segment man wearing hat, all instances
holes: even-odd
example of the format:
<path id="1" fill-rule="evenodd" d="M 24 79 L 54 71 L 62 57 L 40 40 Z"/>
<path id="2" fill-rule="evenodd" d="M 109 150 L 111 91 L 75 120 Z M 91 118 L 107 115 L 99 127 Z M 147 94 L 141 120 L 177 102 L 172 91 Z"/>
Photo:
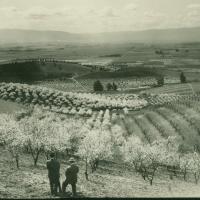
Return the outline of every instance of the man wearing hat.
<path id="1" fill-rule="evenodd" d="M 76 196 L 76 187 L 77 179 L 77 175 L 79 171 L 79 169 L 77 165 L 76 166 L 74 158 L 70 158 L 69 161 L 70 162 L 70 166 L 67 168 L 65 173 L 66 179 L 63 183 L 62 186 L 62 191 L 63 193 L 66 192 L 66 188 L 68 184 L 71 184 L 72 188 L 72 192 L 73 196 Z"/>
<path id="2" fill-rule="evenodd" d="M 60 193 L 61 191 L 60 178 L 60 163 L 56 160 L 55 155 L 55 153 L 50 153 L 50 160 L 47 161 L 47 165 L 49 181 L 50 183 L 51 195 L 53 195 L 57 196 L 57 190 L 58 188 Z"/>

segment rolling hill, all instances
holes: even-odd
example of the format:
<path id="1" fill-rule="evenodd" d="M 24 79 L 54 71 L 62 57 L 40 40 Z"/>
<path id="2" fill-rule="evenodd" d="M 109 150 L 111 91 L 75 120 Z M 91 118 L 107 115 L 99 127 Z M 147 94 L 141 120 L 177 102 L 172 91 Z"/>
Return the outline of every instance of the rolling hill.
<path id="1" fill-rule="evenodd" d="M 79 64 L 74 63 L 70 63 L 64 62 L 65 63 L 59 62 L 41 62 L 35 61 L 33 62 L 21 62 L 11 63 L 0 65 L 0 80 L 3 81 L 18 81 L 23 82 L 23 81 L 27 82 L 31 81 L 49 79 L 54 78 L 67 77 L 71 77 L 75 74 L 77 75 L 81 75 L 89 73 L 89 69 Z"/>

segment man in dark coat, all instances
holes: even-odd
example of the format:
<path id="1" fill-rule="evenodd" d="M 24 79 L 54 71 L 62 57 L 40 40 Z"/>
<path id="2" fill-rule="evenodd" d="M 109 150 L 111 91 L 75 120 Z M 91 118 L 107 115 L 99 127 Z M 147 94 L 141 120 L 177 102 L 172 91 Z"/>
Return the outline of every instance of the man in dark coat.
<path id="1" fill-rule="evenodd" d="M 70 162 L 70 166 L 67 168 L 65 173 L 66 179 L 63 183 L 62 186 L 62 192 L 64 193 L 66 192 L 66 188 L 68 184 L 71 184 L 72 188 L 72 192 L 73 196 L 76 196 L 76 187 L 77 179 L 77 175 L 79 171 L 79 169 L 77 165 L 76 166 L 74 158 L 70 158 L 69 161 Z"/>
<path id="2" fill-rule="evenodd" d="M 50 160 L 47 161 L 47 163 L 48 175 L 50 184 L 51 194 L 57 196 L 57 190 L 58 188 L 60 193 L 61 191 L 60 178 L 60 163 L 55 159 L 55 155 L 56 154 L 52 153 L 50 155 Z"/>

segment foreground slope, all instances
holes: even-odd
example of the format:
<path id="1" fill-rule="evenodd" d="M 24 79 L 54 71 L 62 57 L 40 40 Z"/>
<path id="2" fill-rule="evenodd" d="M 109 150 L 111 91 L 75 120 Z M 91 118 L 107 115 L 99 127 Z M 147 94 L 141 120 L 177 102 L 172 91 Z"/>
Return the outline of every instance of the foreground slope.
<path id="1" fill-rule="evenodd" d="M 81 162 L 79 162 L 80 170 L 77 190 L 79 197 L 200 197 L 199 185 L 197 185 L 191 181 L 187 182 L 184 182 L 181 177 L 170 180 L 168 176 L 161 174 L 155 178 L 154 184 L 150 187 L 149 183 L 142 180 L 140 176 L 133 171 L 115 165 L 105 166 L 102 164 L 98 170 L 93 174 L 89 176 L 89 181 L 86 181 L 84 175 L 84 168 Z M 1 181 L 0 186 L 0 198 L 50 198 L 49 184 L 47 176 L 47 172 L 45 164 L 46 163 L 45 156 L 41 157 L 38 168 L 34 168 L 31 164 L 30 158 L 25 155 L 22 158 L 21 168 L 18 171 L 9 159 L 9 154 L 1 148 L 0 161 L 0 177 Z M 61 166 L 61 181 L 64 181 L 64 172 L 67 165 L 66 161 L 62 161 Z M 71 187 L 68 186 L 67 190 L 71 191 Z M 66 195 L 70 195 L 69 191 Z"/>

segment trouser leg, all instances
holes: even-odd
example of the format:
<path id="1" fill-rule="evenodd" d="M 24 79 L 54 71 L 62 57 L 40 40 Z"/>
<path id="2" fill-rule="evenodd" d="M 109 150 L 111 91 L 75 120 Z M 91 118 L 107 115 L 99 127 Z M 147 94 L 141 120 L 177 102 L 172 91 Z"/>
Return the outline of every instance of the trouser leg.
<path id="1" fill-rule="evenodd" d="M 61 193 L 62 192 L 60 180 L 58 180 L 58 185 L 59 193 Z"/>
<path id="2" fill-rule="evenodd" d="M 62 184 L 62 192 L 66 192 L 66 188 L 68 184 L 69 183 L 65 180 Z"/>
<path id="3" fill-rule="evenodd" d="M 61 190 L 61 187 L 59 178 L 58 176 L 55 180 L 55 191 L 56 195 L 58 191 L 60 194 Z"/>
<path id="4" fill-rule="evenodd" d="M 51 194 L 54 194 L 53 181 L 50 179 L 49 178 L 50 188 Z"/>
<path id="5" fill-rule="evenodd" d="M 53 186 L 53 190 L 55 195 L 57 195 L 57 183 L 58 182 L 54 181 Z"/>
<path id="6" fill-rule="evenodd" d="M 72 195 L 75 196 L 76 196 L 76 183 L 72 183 L 74 184 L 71 184 L 72 188 Z"/>

